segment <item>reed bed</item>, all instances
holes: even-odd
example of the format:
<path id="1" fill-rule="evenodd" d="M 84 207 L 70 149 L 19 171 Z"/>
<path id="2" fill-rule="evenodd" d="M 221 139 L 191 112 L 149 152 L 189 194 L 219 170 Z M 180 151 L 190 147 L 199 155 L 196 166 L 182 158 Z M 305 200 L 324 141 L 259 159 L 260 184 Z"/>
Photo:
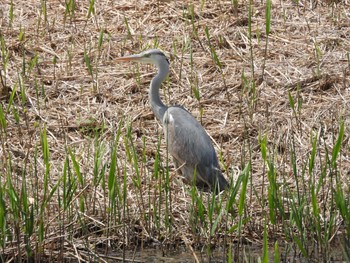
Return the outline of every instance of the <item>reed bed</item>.
<path id="1" fill-rule="evenodd" d="M 0 98 L 0 262 L 36 261 L 101 262 L 130 259 L 128 251 L 154 247 L 165 251 L 185 247 L 199 261 L 195 253 L 198 249 L 210 256 L 214 248 L 222 248 L 222 262 L 251 262 L 249 251 L 251 246 L 261 248 L 260 261 L 295 262 L 302 260 L 314 262 L 335 260 L 350 261 L 350 160 L 349 127 L 350 85 L 350 5 L 348 1 L 155 1 L 67 1 L 16 1 L 4 0 L 0 12 L 1 71 Z M 171 72 L 161 91 L 166 104 L 181 104 L 200 121 L 212 138 L 225 176 L 231 183 L 231 188 L 218 196 L 200 192 L 193 186 L 185 185 L 175 170 L 164 141 L 162 128 L 150 110 L 147 93 L 150 80 L 155 71 L 153 67 L 134 64 L 116 64 L 114 59 L 125 54 L 137 53 L 148 48 L 161 48 L 171 60 Z"/>

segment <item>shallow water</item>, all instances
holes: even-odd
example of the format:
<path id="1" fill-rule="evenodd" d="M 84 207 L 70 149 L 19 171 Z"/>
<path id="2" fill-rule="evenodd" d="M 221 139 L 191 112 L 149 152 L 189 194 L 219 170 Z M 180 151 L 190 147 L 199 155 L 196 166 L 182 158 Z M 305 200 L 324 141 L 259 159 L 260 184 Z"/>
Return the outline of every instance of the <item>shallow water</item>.
<path id="1" fill-rule="evenodd" d="M 160 248 L 151 248 L 143 249 L 139 248 L 133 251 L 125 251 L 125 254 L 123 258 L 123 251 L 112 253 L 105 259 L 110 262 L 165 262 L 170 263 L 185 262 L 183 263 L 192 262 L 203 262 L 218 263 L 227 262 L 227 249 L 217 248 L 210 252 L 205 249 L 201 251 L 197 250 L 193 252 L 185 247 L 179 247 L 175 250 L 164 250 Z M 238 250 L 232 251 L 233 262 L 259 262 L 259 258 L 261 259 L 263 255 L 262 247 L 249 245 L 245 246 Z M 290 251 L 287 253 L 283 252 L 282 249 L 280 258 L 281 262 L 308 262 L 308 260 L 297 254 Z M 332 251 L 332 256 L 330 262 L 345 262 L 344 260 L 342 250 L 335 248 Z M 272 253 L 274 249 L 270 247 L 269 262 L 273 262 L 274 257 Z M 319 262 L 316 260 L 312 260 L 312 262 Z"/>
<path id="2" fill-rule="evenodd" d="M 110 259 L 115 260 L 112 262 L 123 262 L 123 260 L 126 262 L 168 262 L 172 263 L 183 262 L 207 262 L 216 263 L 227 262 L 227 252 L 223 249 L 218 248 L 211 252 L 205 250 L 201 251 L 197 250 L 193 252 L 185 247 L 181 247 L 174 250 L 166 250 L 149 248 L 145 249 L 138 249 L 134 251 L 126 251 L 124 259 L 122 255 L 124 252 L 114 253 L 110 254 Z M 248 253 L 250 255 L 246 255 L 248 250 L 244 250 L 246 258 L 250 259 L 250 262 L 256 262 L 260 254 L 262 249 L 254 248 L 255 249 L 250 248 Z"/>

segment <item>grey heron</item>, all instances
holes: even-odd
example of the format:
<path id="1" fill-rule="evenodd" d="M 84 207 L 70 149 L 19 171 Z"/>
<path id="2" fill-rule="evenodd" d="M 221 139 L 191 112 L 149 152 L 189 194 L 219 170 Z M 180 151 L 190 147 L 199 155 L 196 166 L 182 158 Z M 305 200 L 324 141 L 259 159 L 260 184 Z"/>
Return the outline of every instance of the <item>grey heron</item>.
<path id="1" fill-rule="evenodd" d="M 135 61 L 143 63 L 153 64 L 157 67 L 158 71 L 157 75 L 151 80 L 149 94 L 149 99 L 152 110 L 157 118 L 163 126 L 165 137 L 167 141 L 168 149 L 174 160 L 175 167 L 179 169 L 183 177 L 185 182 L 189 184 L 194 182 L 199 189 L 206 191 L 210 190 L 218 193 L 228 188 L 229 184 L 223 176 L 220 169 L 216 153 L 210 138 L 199 122 L 186 110 L 180 106 L 167 106 L 162 102 L 159 92 L 162 83 L 169 73 L 169 61 L 162 51 L 156 49 L 151 49 L 138 54 L 117 58 L 116 61 Z"/>

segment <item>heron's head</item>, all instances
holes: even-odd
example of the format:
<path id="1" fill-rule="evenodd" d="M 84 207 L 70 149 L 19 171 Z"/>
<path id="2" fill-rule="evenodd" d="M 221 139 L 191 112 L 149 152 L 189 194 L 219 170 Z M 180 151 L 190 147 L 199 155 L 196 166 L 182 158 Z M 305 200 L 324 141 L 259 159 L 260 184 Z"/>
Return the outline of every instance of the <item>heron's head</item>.
<path id="1" fill-rule="evenodd" d="M 117 58 L 116 61 L 132 61 L 156 65 L 158 68 L 164 65 L 168 66 L 169 65 L 169 61 L 165 55 L 164 53 L 157 49 L 151 49 L 142 52 L 138 54 Z"/>

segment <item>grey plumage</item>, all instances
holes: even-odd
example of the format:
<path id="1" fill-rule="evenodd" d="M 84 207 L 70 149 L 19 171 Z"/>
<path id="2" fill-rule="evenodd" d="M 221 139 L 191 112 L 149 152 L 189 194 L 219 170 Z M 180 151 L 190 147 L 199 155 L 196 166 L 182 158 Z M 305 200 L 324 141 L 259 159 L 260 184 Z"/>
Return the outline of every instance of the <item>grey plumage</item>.
<path id="1" fill-rule="evenodd" d="M 175 165 L 180 171 L 186 182 L 192 184 L 195 174 L 196 176 L 196 184 L 198 188 L 206 191 L 211 190 L 217 193 L 229 187 L 228 183 L 221 173 L 215 150 L 207 133 L 198 121 L 187 111 L 181 107 L 177 106 L 169 106 L 164 105 L 160 98 L 159 91 L 161 84 L 165 79 L 169 71 L 169 62 L 165 55 L 160 50 L 155 49 L 145 51 L 139 54 L 120 58 L 116 60 L 123 61 L 136 61 L 154 64 L 158 69 L 158 74 L 152 80 L 150 85 L 149 98 L 152 109 L 157 119 L 163 124 L 165 137 L 167 141 L 168 150 L 174 159 Z"/>

